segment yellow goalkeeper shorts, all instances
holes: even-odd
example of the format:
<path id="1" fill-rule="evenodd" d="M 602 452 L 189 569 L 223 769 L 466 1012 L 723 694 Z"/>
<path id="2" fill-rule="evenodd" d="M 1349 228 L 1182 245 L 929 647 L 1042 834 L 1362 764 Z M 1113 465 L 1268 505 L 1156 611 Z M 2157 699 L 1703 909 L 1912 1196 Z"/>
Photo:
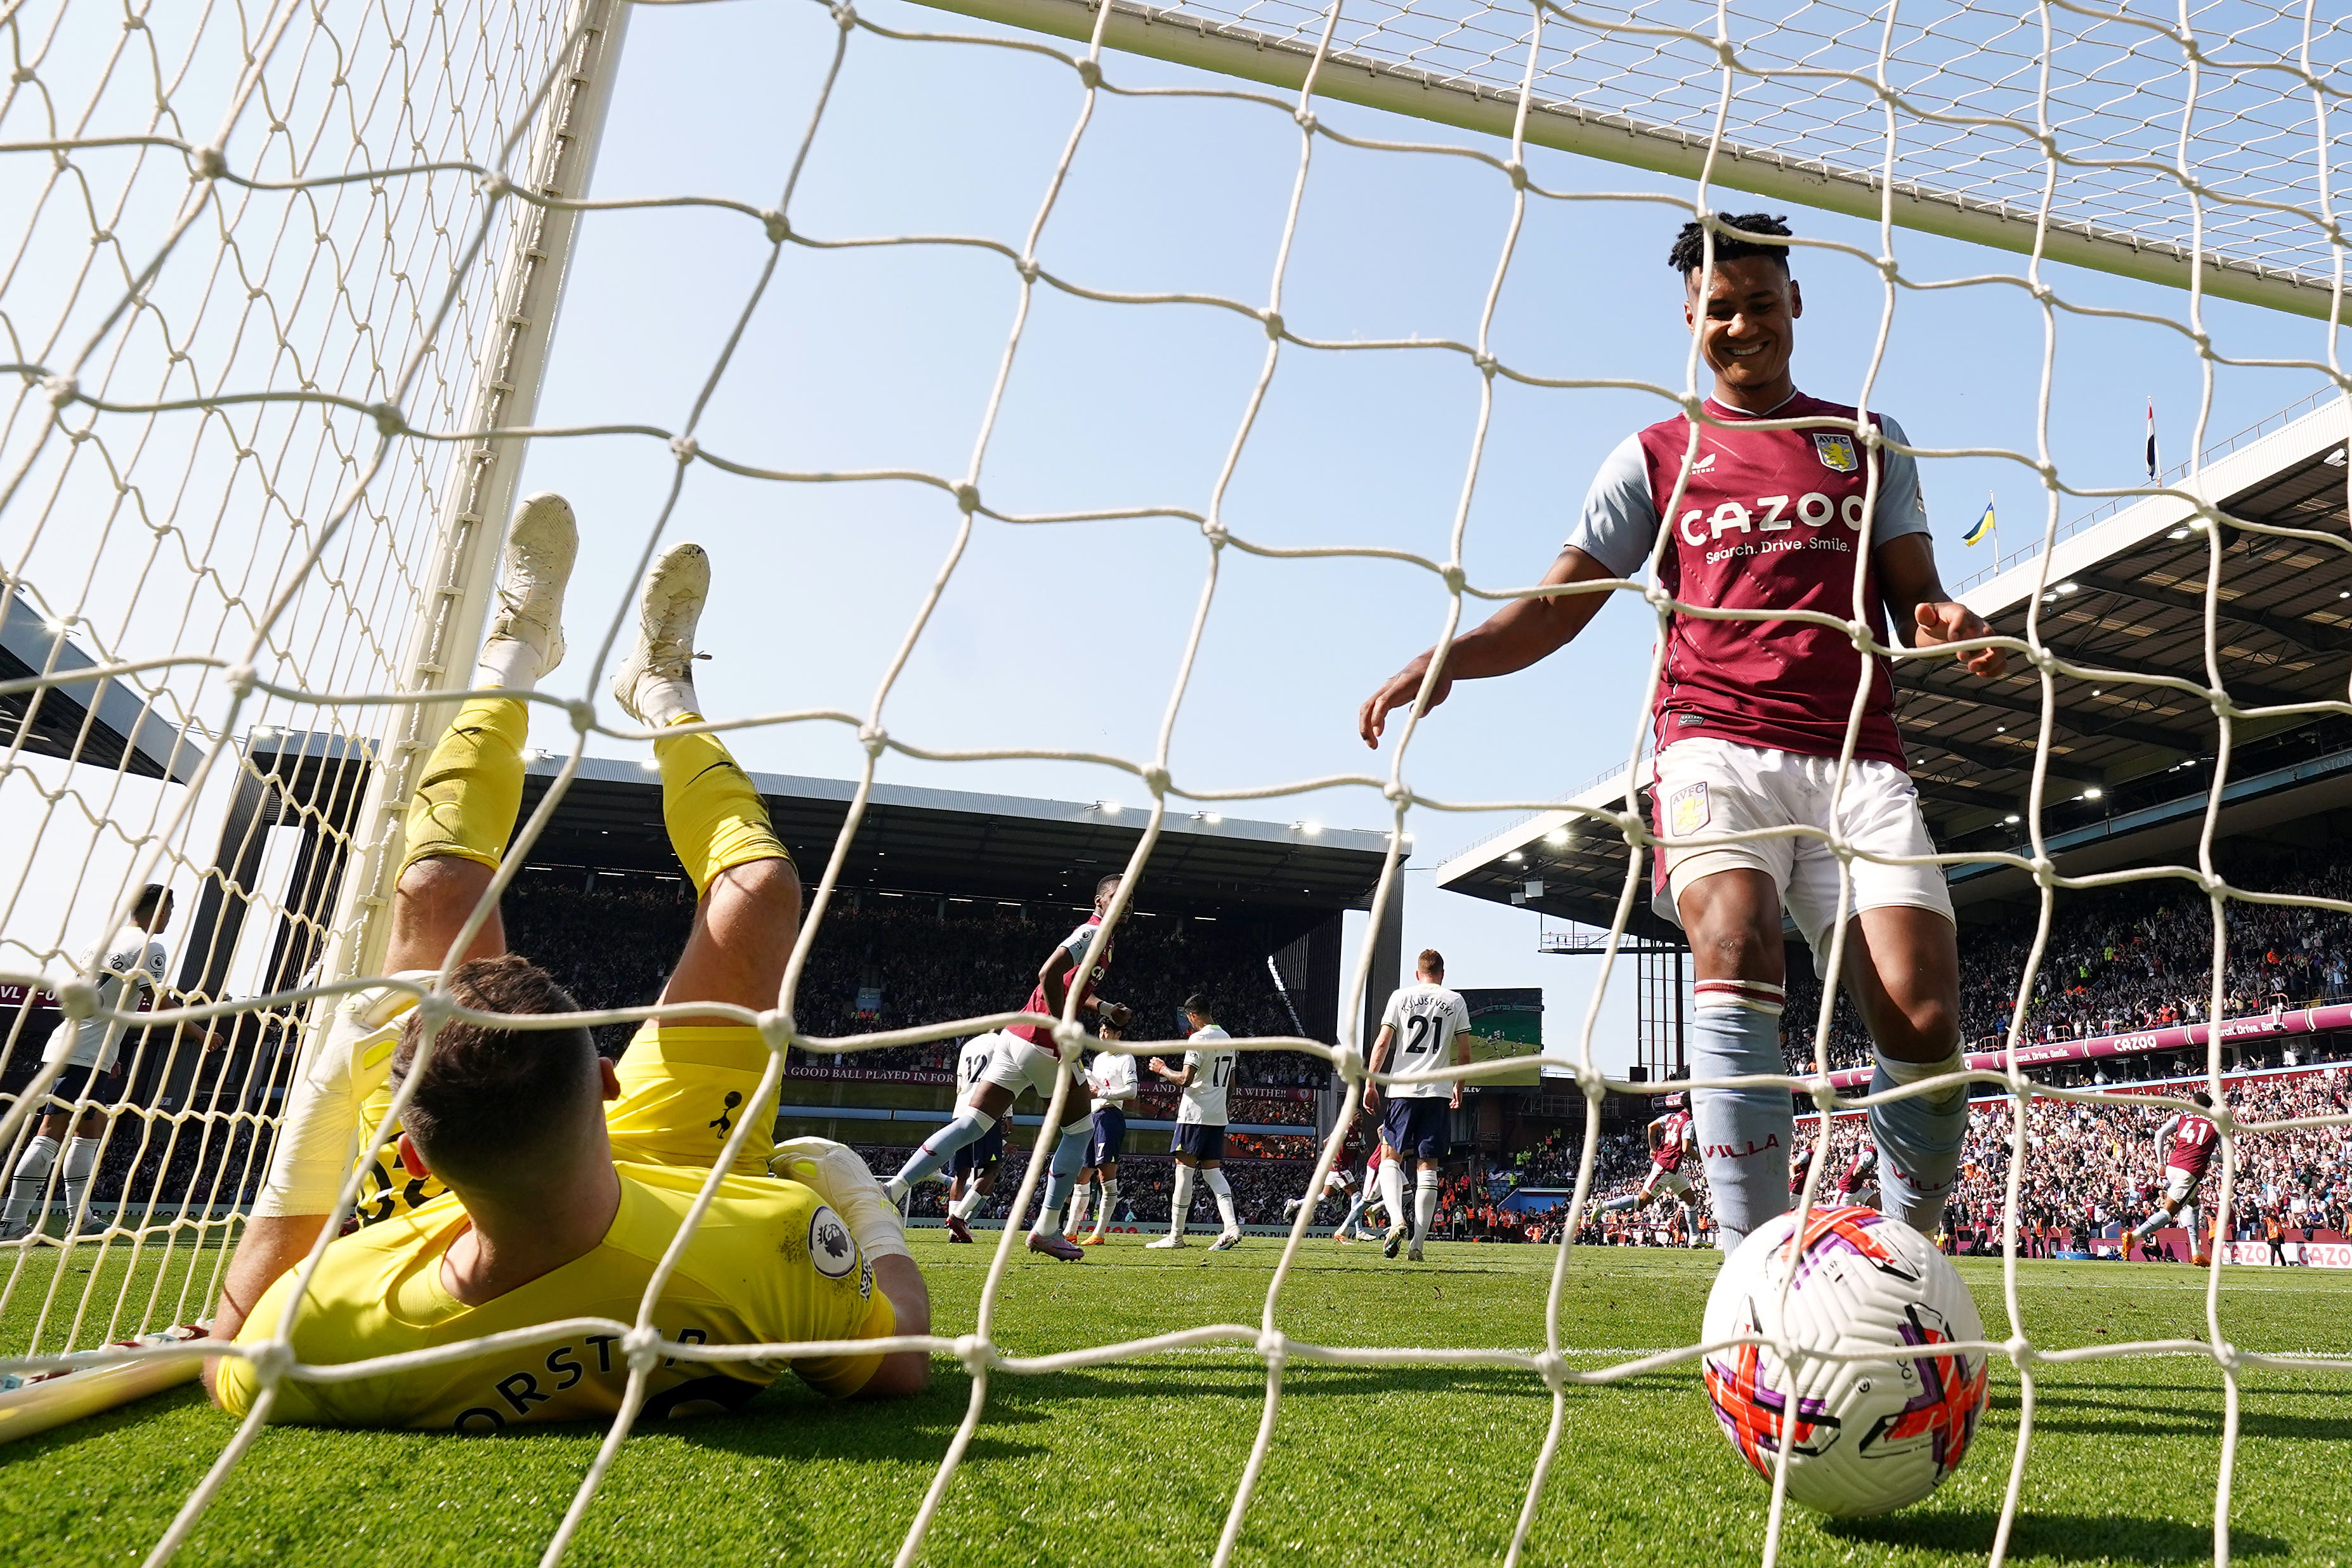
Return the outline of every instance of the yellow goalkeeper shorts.
<path id="1" fill-rule="evenodd" d="M 681 1026 L 651 1019 L 642 1026 L 616 1067 L 623 1097 L 606 1106 L 606 1123 L 614 1160 L 707 1170 L 717 1160 L 732 1131 L 748 1118 L 751 1125 L 730 1170 L 735 1174 L 764 1176 L 774 1151 L 773 1135 L 779 1096 L 775 1089 L 758 1098 L 758 1086 L 770 1060 L 770 1050 L 756 1028 L 741 1025 Z"/>

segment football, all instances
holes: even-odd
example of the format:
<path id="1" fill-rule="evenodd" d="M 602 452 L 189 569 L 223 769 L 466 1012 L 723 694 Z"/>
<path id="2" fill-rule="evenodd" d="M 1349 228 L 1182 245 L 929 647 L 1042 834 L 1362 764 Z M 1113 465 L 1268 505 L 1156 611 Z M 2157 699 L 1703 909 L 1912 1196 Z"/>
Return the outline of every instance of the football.
<path id="1" fill-rule="evenodd" d="M 1711 1289 L 1704 1321 L 1706 1342 L 1758 1334 L 1795 1352 L 1793 1368 L 1769 1345 L 1737 1344 L 1712 1350 L 1704 1361 L 1705 1386 L 1724 1431 L 1742 1458 L 1769 1481 L 1787 1430 L 1790 1498 L 1825 1515 L 1853 1517 L 1887 1512 L 1926 1498 L 1962 1464 L 1987 1400 L 1988 1358 L 1984 1352 L 1938 1348 L 1983 1339 L 1981 1319 L 1958 1273 L 1928 1239 L 1901 1222 L 1863 1207 L 1814 1208 L 1794 1247 L 1795 1214 L 1784 1215 L 1759 1227 L 1727 1260 Z M 1831 1352 L 1853 1359 L 1819 1360 L 1804 1352 Z"/>

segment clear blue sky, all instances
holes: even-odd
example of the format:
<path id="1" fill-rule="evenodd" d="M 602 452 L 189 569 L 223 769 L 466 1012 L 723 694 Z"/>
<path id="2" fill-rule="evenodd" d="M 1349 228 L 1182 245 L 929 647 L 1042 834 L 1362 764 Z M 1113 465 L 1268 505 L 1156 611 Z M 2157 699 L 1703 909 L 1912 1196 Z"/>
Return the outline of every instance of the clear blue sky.
<path id="1" fill-rule="evenodd" d="M 982 521 L 883 715 L 891 731 L 926 747 L 1037 746 L 1150 757 L 1210 556 L 1192 524 L 1156 520 L 1021 529 Z M 965 469 L 1018 298 L 1013 268 L 987 251 L 932 246 L 824 252 L 789 247 L 700 427 L 705 446 L 771 468 Z M 953 503 L 916 484 L 783 485 L 696 468 L 668 537 L 700 539 L 719 567 L 699 682 L 715 713 L 827 705 L 865 711 L 955 532 Z M 1206 306 L 1099 304 L 1040 289 L 981 476 L 990 503 L 1018 512 L 1158 503 L 1206 509 L 1265 350 L 1255 323 Z M 1081 105 L 1073 73 L 1037 57 L 857 34 L 790 216 L 812 237 L 976 234 L 1020 243 Z M 1371 686 L 1434 637 L 1447 606 L 1427 573 L 1367 560 L 1273 562 L 1227 551 L 1199 665 L 1173 735 L 1179 781 L 1225 788 L 1368 768 L 1352 717 Z M 1287 347 L 1223 503 L 1233 531 L 1265 543 L 1388 545 L 1443 557 L 1469 456 L 1479 378 L 1461 355 L 1425 352 L 1322 353 Z M 1038 252 L 1055 272 L 1103 289 L 1184 289 L 1264 303 L 1300 144 L 1287 115 L 1251 103 L 1102 97 Z M 775 203 L 831 51 L 834 26 L 820 6 L 645 8 L 636 14 L 593 194 L 603 198 L 688 192 Z M 1293 330 L 1320 338 L 1471 337 L 1510 215 L 1507 182 L 1466 160 L 1358 151 L 1318 139 L 1283 300 Z M 768 254 L 760 228 L 736 215 L 669 209 L 590 218 L 569 290 L 541 422 L 682 421 Z M 1538 374 L 1682 383 L 1686 342 L 1664 251 L 1676 219 L 1653 204 L 1534 202 L 1494 328 L 1503 360 Z M 1422 730 L 1406 771 L 1418 791 L 1465 803 L 1557 795 L 1623 758 L 1636 731 L 1652 624 L 1622 599 L 1570 650 L 1520 677 L 1463 688 Z M 2033 449 L 2040 314 L 2014 288 L 1902 294 L 1874 402 L 1925 446 Z M 1501 382 L 1463 559 L 1482 585 L 1530 584 L 1553 557 L 1598 459 L 1629 430 L 1671 411 L 1644 393 L 1532 390 Z M 2063 472 L 2084 486 L 2137 480 L 2146 399 L 2156 399 L 2168 463 L 2185 454 L 2201 389 L 2199 358 L 2178 333 L 2063 317 L 2051 436 Z M 1534 917 L 1432 890 L 1431 868 L 1516 816 L 1415 814 L 1406 943 L 1447 949 L 1457 984 L 1544 984 L 1554 1049 L 1572 1038 L 1594 966 L 1536 954 Z M 673 467 L 656 442 L 602 438 L 538 442 L 526 483 L 572 494 L 588 535 L 572 613 L 575 650 L 617 609 Z M 1806 254 L 1799 383 L 1822 397 L 1856 398 L 1882 310 L 1877 277 L 1856 260 Z M 2042 518 L 2040 486 L 2017 464 L 1956 458 L 1924 465 L 1948 581 L 1984 563 L 1958 537 L 1993 492 L 2013 550 Z M 1090 766 L 1037 762 L 924 764 L 892 755 L 882 776 L 904 783 L 1142 804 L 1135 781 Z M 757 769 L 849 776 L 861 759 L 846 730 L 814 724 L 737 735 L 737 752 Z M 2242 358 L 2323 355 L 2319 325 L 2216 302 L 2207 319 L 2224 351 Z M 2210 433 L 2224 436 L 2312 390 L 2308 373 L 2221 370 Z M 2021 270 L 2019 258 L 1897 231 L 1906 273 L 1925 279 Z M 1538 180 L 1575 192 L 1680 192 L 1641 172 L 1535 151 Z M 1378 827 L 1385 803 L 1355 788 L 1230 813 Z M 2061 268 L 2051 274 L 2076 302 L 2181 314 L 2182 295 Z M 1373 137 L 1461 141 L 1461 134 L 1333 104 L 1328 122 Z M 864 8 L 890 27 L 973 32 L 979 24 L 908 5 Z M 1108 68 L 1122 83 L 1212 85 L 1211 79 L 1120 55 Z M 1604 1064 L 1627 1057 L 1631 978 L 1596 1039 Z M 1794 209 L 1798 232 L 1874 246 L 1868 226 Z"/>

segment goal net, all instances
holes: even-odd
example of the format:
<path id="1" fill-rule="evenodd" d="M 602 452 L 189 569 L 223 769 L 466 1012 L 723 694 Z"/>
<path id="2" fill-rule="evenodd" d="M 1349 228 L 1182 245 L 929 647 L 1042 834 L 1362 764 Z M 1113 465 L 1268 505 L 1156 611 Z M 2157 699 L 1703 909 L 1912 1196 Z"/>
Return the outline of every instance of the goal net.
<path id="1" fill-rule="evenodd" d="M 1696 412 L 1704 368 L 1547 360 L 1497 324 L 1528 224 L 1552 210 L 1654 229 L 1761 196 L 1864 223 L 1793 243 L 1874 274 L 1854 405 L 1870 407 L 1907 302 L 1963 287 L 2023 300 L 2040 321 L 2042 359 L 2010 390 L 2039 402 L 2030 448 L 1915 447 L 1925 463 L 1996 457 L 2039 492 L 2038 543 L 2012 565 L 2042 583 L 2089 500 L 2168 494 L 2210 547 L 2203 679 L 2082 664 L 2047 636 L 2038 607 L 2007 649 L 2039 677 L 2039 745 L 2018 847 L 1937 858 L 2022 869 L 2038 890 L 2043 940 L 2061 889 L 2176 878 L 2211 901 L 2217 1017 L 2232 887 L 2212 871 L 2213 818 L 2181 860 L 2069 878 L 2053 870 L 2043 822 L 2057 684 L 2078 679 L 2211 709 L 2217 782 L 2246 727 L 2347 702 L 2268 706 L 2236 695 L 2217 619 L 2222 530 L 2287 539 L 2332 559 L 2352 549 L 2338 534 L 2226 516 L 2202 479 L 2214 367 L 2251 360 L 2295 369 L 2340 395 L 2347 30 L 2315 5 L 1492 5 L 1453 0 L 1347 6 L 953 0 L 978 23 L 907 5 L 780 5 L 811 68 L 751 199 L 675 165 L 636 195 L 591 185 L 626 29 L 662 27 L 678 10 L 613 1 L 91 7 L 27 2 L 0 13 L 13 72 L 0 93 L 0 180 L 14 231 L 0 252 L 0 318 L 13 384 L 0 426 L 1 982 L 8 990 L 0 1150 L 19 1160 L 64 1076 L 43 1042 L 94 1016 L 124 1030 L 124 1083 L 95 1173 L 55 1163 L 40 1206 L 76 1205 L 0 1252 L 1 1371 L 193 1356 L 121 1342 L 207 1316 L 302 1049 L 332 1001 L 380 973 L 403 805 L 420 761 L 467 686 L 525 451 L 618 436 L 667 449 L 678 479 L 625 528 L 632 559 L 671 527 L 688 477 L 715 470 L 784 496 L 917 486 L 953 517 L 952 537 L 864 710 L 811 709 L 781 685 L 740 728 L 847 727 L 864 748 L 859 795 L 812 889 L 793 979 L 766 1026 L 774 1047 L 844 1052 L 965 1036 L 1004 1016 L 815 1040 L 792 1028 L 792 993 L 885 759 L 1084 764 L 1150 795 L 1139 873 L 1170 812 L 1355 790 L 1391 834 L 1372 930 L 1412 834 L 1428 843 L 1465 813 L 1560 809 L 1562 799 L 1446 799 L 1415 787 L 1419 709 L 1397 727 L 1381 769 L 1228 784 L 1176 740 L 1216 626 L 1221 562 L 1365 559 L 1423 577 L 1428 633 L 1441 647 L 1484 608 L 1538 590 L 1465 570 L 1502 387 L 1576 404 L 1604 390 Z M 777 260 L 803 252 L 878 268 L 898 253 L 954 250 L 994 267 L 1015 301 L 959 468 L 866 463 L 700 419 L 742 336 L 650 391 L 603 388 L 599 423 L 541 426 L 539 398 L 576 235 L 625 216 L 741 256 L 738 323 L 793 302 Z M 991 531 L 1115 529 L 1140 519 L 1197 531 L 1198 597 L 1153 751 L 1130 756 L 942 742 L 887 721 L 971 540 Z M 1107 319 L 1160 310 L 1255 324 L 1222 455 L 1187 492 L 1141 483 L 1080 508 L 998 491 L 988 468 L 1045 299 Z M 1476 401 L 1445 483 L 1455 500 L 1419 548 L 1297 542 L 1244 525 L 1226 505 L 1286 378 L 1433 353 L 1464 366 Z M 1067 131 L 1034 168 L 1034 199 L 1009 227 L 833 232 L 795 207 L 814 153 L 857 157 L 833 123 L 843 80 L 949 69 L 980 84 L 1045 62 L 1062 85 Z M 1184 114 L 1250 114 L 1283 130 L 1288 195 L 1254 293 L 1091 268 L 1060 216 L 1073 163 L 1116 116 L 1148 102 L 1160 157 L 1181 158 Z M 1265 1415 L 1216 1537 L 1192 1543 L 1223 1563 L 1242 1538 L 1292 1363 L 1424 1363 L 1514 1368 L 1551 1391 L 1551 1424 L 1517 1503 L 1515 1561 L 1557 1472 L 1568 1390 L 1696 1359 L 1700 1345 L 1594 1367 L 1561 1341 L 1557 1303 L 1578 1252 L 1558 1248 L 1548 1343 L 1475 1350 L 1333 1349 L 1286 1335 L 1283 1290 L 1314 1205 L 1293 1226 L 1255 1325 L 1205 1324 L 1129 1344 L 1024 1358 L 992 1332 L 1014 1235 L 1005 1230 L 970 1332 L 929 1342 L 972 1374 L 971 1406 L 902 1543 L 912 1562 L 1002 1379 L 1200 1345 L 1240 1345 L 1265 1363 Z M 1421 166 L 1496 199 L 1476 295 L 1375 337 L 1316 336 L 1292 276 L 1302 208 L 1338 152 Z M 2206 373 L 2184 478 L 2136 487 L 2053 439 L 2049 366 L 2074 322 L 2120 317 L 2168 334 Z M 96 985 L 104 944 L 150 883 L 176 896 L 169 995 L 150 1014 Z M 1632 793 L 1572 813 L 1632 851 L 1603 971 L 1613 963 L 1660 839 Z M 1588 1126 L 1567 1237 L 1588 1202 L 1602 1094 L 1658 1089 L 1602 1072 L 1599 987 L 1570 1050 Z M 2014 1068 L 1975 1074 L 2010 1096 L 2009 1258 L 2035 1083 Z M 546 1550 L 560 1558 L 635 1424 L 632 1396 Z M 1253 1038 L 1242 1049 L 1313 1051 L 1360 1088 L 1367 1045 L 1343 1022 L 1338 1042 Z M 254 1440 L 249 1420 L 156 1549 L 175 1551 Z M 1771 1080 L 1832 1110 L 1866 1102 L 1828 1082 L 1826 986 L 1813 1068 Z M 2213 300 L 2297 319 L 2293 342 L 2266 323 L 2242 351 L 2208 319 Z M 588 675 L 574 738 L 642 739 Z M 2203 1344 L 2229 1384 L 2266 1359 L 2226 1342 L 2213 1272 Z M 2090 1351 L 2039 1342 L 2011 1298 L 2013 1375 Z M 2272 1127 L 2221 1115 L 2224 1215 L 2242 1134 Z M 1858 595 L 1848 629 L 1892 661 L 1937 657 L 1871 640 Z M 2032 1447 L 2028 1422 L 2001 1510 L 2005 1541 Z M 2044 943 L 2016 975 L 2016 1044 Z M 2073 268 L 2170 287 L 2123 297 Z M 2213 1511 L 2217 1558 L 2228 1552 L 2228 1462 Z M 649 1301 L 625 1348 L 659 1357 Z M 610 648 L 626 605 L 572 641 Z M 1353 1112 L 1325 1141 L 1310 1191 L 1337 1160 Z M 1659 626 L 1681 605 L 1644 580 Z M 269 1384 L 317 1371 L 265 1360 Z"/>

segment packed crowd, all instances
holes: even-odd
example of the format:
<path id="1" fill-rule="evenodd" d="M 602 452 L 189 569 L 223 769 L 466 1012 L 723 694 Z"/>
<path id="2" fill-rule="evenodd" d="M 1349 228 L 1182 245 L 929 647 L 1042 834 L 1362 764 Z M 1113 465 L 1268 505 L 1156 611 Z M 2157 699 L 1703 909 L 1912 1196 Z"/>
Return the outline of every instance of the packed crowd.
<path id="1" fill-rule="evenodd" d="M 2109 1237 L 2149 1213 L 2166 1154 L 2153 1143 L 2155 1131 L 2171 1110 L 2035 1100 L 2027 1125 L 2028 1158 L 2021 1179 L 2020 1222 L 2028 1228 Z M 2241 1239 L 2252 1239 L 2265 1216 L 2275 1215 L 2293 1230 L 2325 1229 L 2344 1233 L 2352 1210 L 2352 1126 L 2328 1126 L 2240 1135 L 2234 1228 Z M 1957 1231 L 1999 1237 L 2006 1192 L 2014 1115 L 2007 1100 L 1988 1100 L 1972 1109 L 1959 1184 L 1947 1216 Z M 2266 1121 L 2352 1111 L 2352 1072 L 2325 1068 L 2315 1072 L 2284 1072 L 2225 1079 L 2231 1112 L 2242 1120 Z M 2218 1194 L 2218 1161 L 2200 1198 L 2209 1215 Z M 2195 1085 L 2175 1085 L 2171 1092 L 2183 1095 Z"/>
<path id="2" fill-rule="evenodd" d="M 808 1035 L 832 1038 L 1017 1009 L 1027 999 L 1043 956 L 1078 920 L 1076 910 L 909 895 L 842 894 L 828 907 L 794 999 L 795 1020 Z M 502 904 L 509 944 L 546 967 L 588 1007 L 637 1005 L 655 1000 L 686 940 L 693 916 L 691 889 L 682 879 L 546 873 L 518 878 Z M 1298 1031 L 1265 961 L 1246 935 L 1218 922 L 1136 914 L 1120 927 L 1109 995 L 1134 1007 L 1133 1038 L 1175 1038 L 1185 1033 L 1179 1005 L 1191 992 L 1205 990 L 1216 998 L 1223 1026 L 1233 1035 L 1294 1035 Z M 952 1072 L 959 1041 L 793 1058 L 887 1071 Z M 1319 1087 L 1329 1074 L 1321 1059 L 1286 1051 L 1245 1053 L 1234 1081 L 1244 1086 Z M 625 1023 L 598 1029 L 600 1049 L 616 1056 L 635 1030 Z"/>
<path id="3" fill-rule="evenodd" d="M 2171 1110 L 2035 1099 L 2028 1124 L 2029 1158 L 2021 1186 L 2020 1221 L 2029 1251 L 2043 1252 L 2097 1237 L 2112 1238 L 2147 1215 L 2160 1184 L 2166 1152 L 2156 1147 L 2153 1134 Z M 2352 1237 L 2352 1126 L 2338 1125 L 2242 1135 L 2234 1230 L 2239 1239 L 2254 1239 L 2273 1218 L 2293 1237 L 2322 1230 Z M 2007 1099 L 1987 1099 L 1972 1109 L 1960 1180 L 1945 1218 L 1963 1250 L 1998 1249 L 2013 1115 Z M 2242 1120 L 2266 1121 L 2352 1113 L 2352 1065 L 2265 1071 L 2226 1079 L 2232 1112 Z M 1519 1152 L 1501 1179 L 1507 1188 L 1559 1192 L 1574 1184 L 1581 1140 L 1562 1129 Z M 1604 1137 L 1598 1145 L 1591 1205 L 1637 1190 L 1649 1174 L 1647 1147 L 1638 1132 Z M 1663 1197 L 1640 1215 L 1589 1217 L 1580 1240 L 1605 1244 L 1681 1231 L 1676 1205 Z M 1866 1132 L 1866 1118 L 1854 1114 L 1835 1120 L 1819 1195 L 1831 1195 Z M 1695 1186 L 1703 1240 L 1706 1223 L 1706 1185 Z M 2203 1195 L 2208 1218 L 2219 1187 L 2210 1179 Z M 2154 1085 L 2116 1085 L 2121 1093 L 2151 1093 Z M 2175 1082 L 2167 1091 L 2183 1097 L 2197 1086 Z"/>
<path id="4" fill-rule="evenodd" d="M 2209 900 L 2181 881 L 2163 880 L 2093 892 L 2059 892 L 2046 952 L 2038 967 L 2023 1038 L 2030 1043 L 2104 1036 L 2200 1021 L 2210 1008 L 2213 932 Z M 2245 1017 L 2343 995 L 2352 981 L 2346 954 L 2352 950 L 2352 917 L 2331 910 L 2231 900 L 2226 905 L 2228 943 L 2221 1016 Z M 2036 922 L 2030 919 L 2004 926 L 1970 929 L 1964 947 L 1961 983 L 1962 1039 L 1973 1043 L 2006 1038 L 2018 983 L 2031 952 Z M 2256 890 L 2352 900 L 2352 852 L 2306 854 L 2290 862 L 2248 858 L 2222 868 L 2234 886 Z M 1811 1071 L 1822 988 L 1811 976 L 1790 976 L 1782 1046 L 1794 1072 Z M 1872 1060 L 1868 1037 L 1842 990 L 1828 1045 L 1832 1068 L 1864 1066 Z"/>

